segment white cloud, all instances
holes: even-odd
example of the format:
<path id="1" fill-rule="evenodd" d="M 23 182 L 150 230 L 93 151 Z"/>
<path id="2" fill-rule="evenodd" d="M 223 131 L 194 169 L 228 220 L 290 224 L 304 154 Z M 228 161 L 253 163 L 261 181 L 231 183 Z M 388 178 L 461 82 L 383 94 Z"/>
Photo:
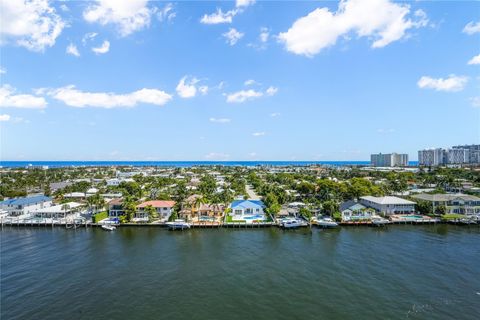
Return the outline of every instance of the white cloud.
<path id="1" fill-rule="evenodd" d="M 6 74 L 7 73 L 7 69 L 2 67 L 0 67 L 0 74 Z"/>
<path id="2" fill-rule="evenodd" d="M 218 123 L 222 123 L 222 124 L 231 122 L 231 119 L 227 118 L 210 118 L 209 121 L 211 122 Z"/>
<path id="3" fill-rule="evenodd" d="M 278 88 L 271 86 L 268 89 L 267 87 L 266 93 L 268 96 L 272 96 L 276 94 L 278 92 Z"/>
<path id="4" fill-rule="evenodd" d="M 270 85 L 265 92 L 257 91 L 252 89 L 246 90 L 242 90 L 232 93 L 226 95 L 228 104 L 229 103 L 242 103 L 248 100 L 252 100 L 264 96 L 264 95 L 271 96 L 275 95 L 278 91 L 278 88 L 271 86 Z M 247 80 L 244 84 L 246 85 L 255 83 L 257 82 L 250 82 L 255 80 Z"/>
<path id="5" fill-rule="evenodd" d="M 42 97 L 38 97 L 33 95 L 27 94 L 15 94 L 15 89 L 8 85 L 3 85 L 0 89 L 0 107 L 28 108 L 33 109 L 41 109 L 45 108 L 47 104 L 46 100 Z"/>
<path id="6" fill-rule="evenodd" d="M 261 28 L 261 31 L 259 37 L 260 42 L 265 43 L 268 41 L 269 37 L 270 33 L 269 35 L 269 30 L 266 28 Z"/>
<path id="7" fill-rule="evenodd" d="M 11 116 L 7 114 L 0 114 L 0 122 L 6 122 L 10 120 Z"/>
<path id="8" fill-rule="evenodd" d="M 246 86 L 248 86 L 253 85 L 258 83 L 254 80 L 252 79 L 251 79 L 247 80 L 244 82 L 245 87 Z"/>
<path id="9" fill-rule="evenodd" d="M 66 51 L 66 53 L 74 56 L 79 57 L 80 55 L 80 54 L 76 46 L 72 43 L 71 43 L 67 46 Z"/>
<path id="10" fill-rule="evenodd" d="M 15 43 L 32 51 L 42 52 L 48 47 L 52 47 L 65 26 L 65 23 L 50 4 L 48 0 L 34 0 L 30 1 L 0 1 L 0 17 L 1 21 L 0 35 L 2 44 L 10 39 L 15 41 Z"/>
<path id="11" fill-rule="evenodd" d="M 257 153 L 255 152 L 252 152 L 248 153 L 248 156 L 251 157 L 256 157 L 257 155 Z"/>
<path id="12" fill-rule="evenodd" d="M 399 4 L 384 0 L 346 0 L 339 3 L 338 11 L 334 12 L 325 7 L 316 9 L 307 15 L 296 20 L 287 32 L 280 33 L 278 37 L 279 41 L 284 43 L 287 50 L 294 53 L 311 57 L 328 47 L 333 46 L 341 36 L 347 37 L 349 33 L 354 32 L 359 37 L 367 37 L 373 40 L 372 47 L 376 48 L 383 47 L 406 36 L 406 30 L 413 28 L 418 28 L 427 25 L 428 21 L 425 13 L 421 10 L 414 11 L 414 21 L 406 17 L 410 12 L 410 6 L 406 4 Z"/>
<path id="13" fill-rule="evenodd" d="M 281 115 L 282 114 L 278 113 L 274 112 L 276 113 L 272 113 L 271 112 L 270 117 L 277 117 Z"/>
<path id="14" fill-rule="evenodd" d="M 437 91 L 455 92 L 463 90 L 468 81 L 468 78 L 464 76 L 459 76 L 451 75 L 446 78 L 432 78 L 428 76 L 422 76 L 417 83 L 418 87 L 422 89 L 433 89 Z"/>
<path id="15" fill-rule="evenodd" d="M 198 89 L 199 91 L 202 95 L 206 95 L 208 93 L 209 87 L 205 85 L 204 85 L 202 87 L 201 85 Z"/>
<path id="16" fill-rule="evenodd" d="M 119 34 L 122 36 L 127 36 L 146 27 L 148 27 L 150 23 L 152 13 L 154 13 L 156 9 L 147 7 L 148 0 L 130 0 L 126 1 L 112 0 L 97 0 L 96 4 L 90 5 L 87 8 L 83 13 L 83 16 L 86 21 L 92 23 L 99 23 L 102 25 L 112 24 L 117 26 Z"/>
<path id="17" fill-rule="evenodd" d="M 470 98 L 471 105 L 476 108 L 480 108 L 480 96 L 476 96 L 478 97 L 474 97 Z"/>
<path id="18" fill-rule="evenodd" d="M 230 156 L 231 155 L 224 153 L 220 153 L 212 152 L 206 155 L 205 154 L 205 158 L 211 160 L 227 160 Z"/>
<path id="19" fill-rule="evenodd" d="M 244 35 L 245 34 L 240 32 L 234 28 L 230 28 L 229 31 L 222 34 L 226 39 L 226 42 L 232 46 L 236 44 Z"/>
<path id="20" fill-rule="evenodd" d="M 148 89 L 144 88 L 128 94 L 116 94 L 108 92 L 84 92 L 77 89 L 73 86 L 67 86 L 49 91 L 49 94 L 54 98 L 61 101 L 69 106 L 81 108 L 90 106 L 91 107 L 107 108 L 126 107 L 133 107 L 140 103 L 151 104 L 162 106 L 172 99 L 171 95 L 163 91 L 156 89 Z"/>
<path id="21" fill-rule="evenodd" d="M 165 5 L 165 7 L 160 10 L 159 11 L 157 14 L 159 21 L 164 21 L 171 22 L 176 16 L 176 12 L 174 12 L 174 7 L 172 3 L 169 3 Z"/>
<path id="22" fill-rule="evenodd" d="M 230 10 L 226 12 L 224 12 L 220 9 L 216 9 L 218 10 L 214 13 L 210 14 L 206 14 L 201 18 L 200 22 L 204 24 L 217 24 L 228 23 L 232 23 L 233 18 L 238 12 L 238 10 Z"/>
<path id="23" fill-rule="evenodd" d="M 263 93 L 261 92 L 250 89 L 251 90 L 243 90 L 229 94 L 227 96 L 227 102 L 230 103 L 240 103 L 257 98 L 263 96 Z"/>
<path id="24" fill-rule="evenodd" d="M 93 47 L 92 50 L 94 53 L 99 54 L 104 54 L 108 52 L 110 48 L 110 42 L 106 40 L 105 40 L 100 47 Z"/>
<path id="25" fill-rule="evenodd" d="M 463 32 L 470 35 L 477 33 L 480 33 L 480 20 L 479 22 L 475 22 L 471 21 L 464 27 Z"/>
<path id="26" fill-rule="evenodd" d="M 86 45 L 87 41 L 90 41 L 94 39 L 98 34 L 99 33 L 91 32 L 90 33 L 86 33 L 83 37 L 82 40 L 82 44 L 85 45 Z"/>
<path id="27" fill-rule="evenodd" d="M 243 7 L 247 7 L 254 4 L 257 1 L 255 0 L 236 0 L 236 7 L 239 8 Z"/>
<path id="28" fill-rule="evenodd" d="M 190 98 L 195 97 L 197 90 L 195 84 L 199 82 L 199 80 L 195 78 L 194 77 L 189 80 L 189 76 L 184 76 L 179 82 L 176 88 L 177 93 L 180 97 L 185 98 Z"/>
<path id="29" fill-rule="evenodd" d="M 263 136 L 267 133 L 263 132 L 256 132 L 252 133 L 252 136 L 259 137 L 259 136 Z"/>
<path id="30" fill-rule="evenodd" d="M 468 64 L 471 65 L 476 65 L 480 64 L 480 54 L 478 54 L 468 61 Z"/>

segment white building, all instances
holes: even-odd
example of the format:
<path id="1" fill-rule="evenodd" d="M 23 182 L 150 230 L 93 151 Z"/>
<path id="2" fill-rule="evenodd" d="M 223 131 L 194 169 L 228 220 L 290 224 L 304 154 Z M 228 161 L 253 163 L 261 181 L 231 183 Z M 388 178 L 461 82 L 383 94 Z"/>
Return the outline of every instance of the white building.
<path id="1" fill-rule="evenodd" d="M 152 201 L 147 201 L 140 204 L 136 207 L 137 211 L 136 210 L 134 221 L 141 222 L 145 222 L 149 220 L 149 216 L 148 212 L 145 208 L 149 206 L 153 207 L 158 215 L 158 219 L 165 222 L 169 219 L 174 210 L 175 201 L 154 200 Z"/>
<path id="2" fill-rule="evenodd" d="M 371 157 L 371 165 L 377 167 L 389 167 L 408 166 L 408 154 L 396 154 L 398 153 L 384 154 L 380 153 L 378 154 L 372 154 Z"/>
<path id="3" fill-rule="evenodd" d="M 36 210 L 36 211 L 32 212 L 36 217 L 45 218 L 65 218 L 70 215 L 77 214 L 83 206 L 82 204 L 75 202 L 70 202 L 66 203 L 57 205 Z"/>
<path id="4" fill-rule="evenodd" d="M 418 161 L 420 166 L 436 166 L 443 165 L 447 163 L 447 159 L 446 150 L 445 150 L 441 148 L 438 148 L 434 149 L 427 149 L 418 151 Z"/>
<path id="5" fill-rule="evenodd" d="M 457 148 L 459 149 L 451 149 L 447 150 L 447 160 L 449 164 L 462 164 L 469 163 L 470 161 L 470 151 L 467 149 L 463 149 Z"/>
<path id="6" fill-rule="evenodd" d="M 40 196 L 35 196 L 22 198 L 10 199 L 0 202 L 0 209 L 7 211 L 9 216 L 18 216 L 30 213 L 34 211 L 48 207 L 52 206 L 52 199 L 48 197 L 43 195 L 38 195 Z"/>
<path id="7" fill-rule="evenodd" d="M 384 215 L 401 214 L 415 213 L 415 202 L 392 196 L 379 197 L 369 196 L 365 196 L 360 198 L 360 203 L 367 207 L 372 208 L 376 211 Z"/>

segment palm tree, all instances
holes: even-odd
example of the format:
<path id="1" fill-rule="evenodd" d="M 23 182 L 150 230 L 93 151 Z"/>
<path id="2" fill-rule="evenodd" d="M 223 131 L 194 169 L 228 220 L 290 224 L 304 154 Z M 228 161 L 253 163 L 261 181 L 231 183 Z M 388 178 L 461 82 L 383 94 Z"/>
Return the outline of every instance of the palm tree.
<path id="1" fill-rule="evenodd" d="M 144 209 L 144 210 L 148 215 L 149 221 L 150 221 L 157 218 L 158 216 L 158 214 L 156 210 L 153 206 L 149 205 L 147 205 Z"/>
<path id="2" fill-rule="evenodd" d="M 196 198 L 194 202 L 194 207 L 195 207 L 197 211 L 198 221 L 200 221 L 200 208 L 202 204 L 206 204 L 207 203 L 206 199 L 202 196 L 200 196 Z"/>

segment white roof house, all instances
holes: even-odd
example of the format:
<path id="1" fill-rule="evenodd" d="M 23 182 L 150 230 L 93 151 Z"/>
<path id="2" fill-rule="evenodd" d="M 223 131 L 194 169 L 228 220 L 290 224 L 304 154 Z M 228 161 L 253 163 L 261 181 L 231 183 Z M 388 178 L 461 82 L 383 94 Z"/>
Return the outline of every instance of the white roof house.
<path id="1" fill-rule="evenodd" d="M 360 203 L 368 207 L 375 209 L 376 211 L 385 215 L 415 213 L 415 202 L 410 201 L 405 199 L 393 196 L 378 197 L 370 196 L 365 196 L 360 198 Z"/>
<path id="2" fill-rule="evenodd" d="M 69 202 L 67 203 L 61 204 L 41 209 L 39 209 L 33 212 L 36 216 L 45 217 L 66 217 L 66 215 L 72 214 L 78 211 L 79 208 L 83 206 L 81 203 L 73 202 Z"/>

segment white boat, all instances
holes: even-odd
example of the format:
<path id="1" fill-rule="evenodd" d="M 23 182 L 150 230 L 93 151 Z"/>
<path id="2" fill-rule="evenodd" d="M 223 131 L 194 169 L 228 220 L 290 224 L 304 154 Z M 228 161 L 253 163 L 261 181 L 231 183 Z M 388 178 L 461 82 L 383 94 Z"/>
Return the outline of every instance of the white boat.
<path id="1" fill-rule="evenodd" d="M 380 217 L 372 217 L 371 221 L 373 226 L 385 226 L 385 225 L 390 223 L 390 221 L 384 218 Z"/>
<path id="2" fill-rule="evenodd" d="M 317 217 L 319 218 L 314 218 L 312 219 L 315 224 L 320 227 L 327 228 L 333 228 L 338 226 L 338 223 L 333 220 L 332 218 L 328 217 Z"/>
<path id="3" fill-rule="evenodd" d="M 104 224 L 100 227 L 103 229 L 107 231 L 112 231 L 116 230 L 116 227 L 112 225 L 108 225 Z"/>
<path id="4" fill-rule="evenodd" d="M 176 220 L 169 222 L 166 223 L 167 226 L 172 230 L 181 229 L 179 230 L 187 229 L 191 227 L 191 225 L 184 220 L 182 219 L 176 219 Z"/>
<path id="5" fill-rule="evenodd" d="M 286 229 L 290 229 L 307 226 L 308 225 L 305 221 L 295 218 L 285 218 L 280 221 L 280 225 L 281 227 Z"/>

